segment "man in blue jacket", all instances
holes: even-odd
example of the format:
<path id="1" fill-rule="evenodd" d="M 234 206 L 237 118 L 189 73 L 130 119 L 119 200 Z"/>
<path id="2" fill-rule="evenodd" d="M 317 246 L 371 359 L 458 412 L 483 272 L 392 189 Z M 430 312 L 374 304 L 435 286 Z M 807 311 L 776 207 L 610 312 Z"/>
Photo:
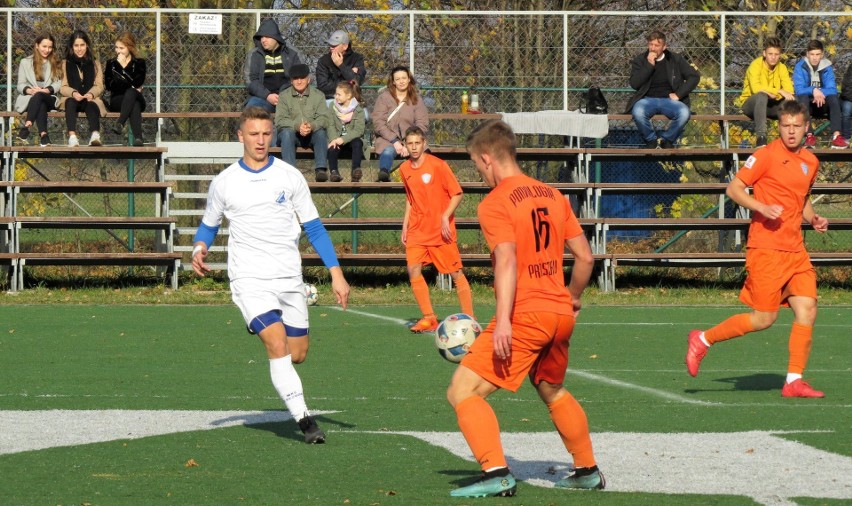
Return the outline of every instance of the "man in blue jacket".
<path id="1" fill-rule="evenodd" d="M 648 50 L 638 55 L 632 60 L 629 84 L 636 92 L 628 104 L 626 112 L 631 114 L 643 139 L 646 148 L 658 148 L 669 149 L 674 148 L 690 117 L 689 102 L 689 94 L 699 83 L 700 73 L 687 62 L 685 58 L 667 49 L 665 34 L 655 30 L 647 36 Z M 663 115 L 671 120 L 669 128 L 658 137 L 650 119 L 657 114 Z"/>
<path id="2" fill-rule="evenodd" d="M 804 144 L 806 148 L 813 149 L 816 145 L 816 139 L 810 117 L 828 117 L 832 133 L 831 148 L 842 149 L 849 147 L 849 141 L 841 135 L 842 121 L 840 100 L 833 66 L 831 61 L 824 58 L 824 48 L 822 42 L 818 40 L 812 40 L 808 43 L 805 56 L 795 65 L 792 77 L 796 98 L 810 114 L 806 119 L 808 123 L 808 129 Z"/>

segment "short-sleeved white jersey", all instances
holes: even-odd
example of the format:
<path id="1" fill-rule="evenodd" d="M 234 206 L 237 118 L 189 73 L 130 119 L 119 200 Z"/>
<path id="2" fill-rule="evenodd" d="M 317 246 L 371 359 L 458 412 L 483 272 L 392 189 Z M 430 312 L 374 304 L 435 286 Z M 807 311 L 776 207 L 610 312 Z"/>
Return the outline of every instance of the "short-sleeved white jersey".
<path id="1" fill-rule="evenodd" d="M 231 280 L 248 277 L 266 279 L 297 276 L 302 275 L 301 258 L 298 245 L 302 230 L 301 224 L 318 218 L 318 212 L 313 202 L 306 180 L 296 168 L 271 156 L 268 164 L 260 171 L 253 171 L 240 160 L 224 170 L 212 180 L 209 190 L 206 209 L 202 221 L 206 226 L 217 227 L 221 224 L 223 216 L 229 220 L 228 259 L 228 273 Z"/>

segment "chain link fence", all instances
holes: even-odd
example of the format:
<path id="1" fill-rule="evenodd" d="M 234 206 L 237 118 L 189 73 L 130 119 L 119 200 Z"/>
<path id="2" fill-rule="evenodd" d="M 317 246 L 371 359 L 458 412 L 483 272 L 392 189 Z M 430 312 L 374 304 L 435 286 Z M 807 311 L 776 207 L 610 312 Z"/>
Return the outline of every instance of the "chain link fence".
<path id="1" fill-rule="evenodd" d="M 390 69 L 399 64 L 410 65 L 428 109 L 433 113 L 459 113 L 462 90 L 477 94 L 482 112 L 511 112 L 581 108 L 585 91 L 593 85 L 602 88 L 608 100 L 610 113 L 621 113 L 633 92 L 628 85 L 630 59 L 647 48 L 646 37 L 652 28 L 666 32 L 670 50 L 684 54 L 701 73 L 701 82 L 690 98 L 694 114 L 740 113 L 737 102 L 746 68 L 761 52 L 763 40 L 772 34 L 782 38 L 787 65 L 791 68 L 811 37 L 823 40 L 839 81 L 852 63 L 851 16 L 839 2 L 828 2 L 828 12 L 505 12 L 234 10 L 204 12 L 222 14 L 221 34 L 190 34 L 188 28 L 191 10 L 2 9 L 0 53 L 7 65 L 0 81 L 7 89 L 7 110 L 14 104 L 18 60 L 30 53 L 37 34 L 54 33 L 60 54 L 67 49 L 67 37 L 75 27 L 89 32 L 94 52 L 102 63 L 113 56 L 112 43 L 124 30 L 134 33 L 149 69 L 145 92 L 149 111 L 174 112 L 239 111 L 245 100 L 243 65 L 259 21 L 271 17 L 312 70 L 328 48 L 325 41 L 330 33 L 341 28 L 351 33 L 353 49 L 365 55 L 368 73 L 363 96 L 369 109 L 387 82 Z M 725 174 L 717 162 L 674 163 L 619 163 L 603 167 L 601 173 L 622 182 L 719 181 Z M 235 141 L 235 120 L 172 120 L 161 126 L 146 121 L 145 137 L 152 140 L 158 131 L 166 141 Z M 629 202 L 626 207 L 642 207 L 649 215 L 694 217 L 713 212 L 716 199 L 697 196 Z M 334 233 L 341 250 L 403 251 L 396 232 Z M 363 216 L 402 216 L 404 195 L 361 197 L 357 211 Z M 445 145 L 462 145 L 472 122 L 445 120 L 431 124 L 430 142 Z M 719 128 L 708 122 L 691 122 L 683 138 L 686 146 L 718 146 Z M 631 122 L 611 122 L 610 135 L 600 141 L 602 146 L 635 146 L 641 143 Z M 566 181 L 570 172 L 562 163 L 524 163 L 527 172 L 545 181 Z M 807 239 L 815 249 L 849 251 L 852 241 L 848 232 L 837 232 Z M 828 216 L 849 216 L 852 203 L 849 196 L 830 196 L 816 201 L 817 211 Z M 654 249 L 668 243 L 670 232 L 624 236 L 626 248 Z M 719 241 L 713 233 L 693 233 L 668 248 L 704 248 Z M 849 181 L 848 164 L 825 164 L 819 180 L 826 182 Z M 337 210 L 350 196 L 323 195 L 315 197 L 323 217 Z M 485 252 L 485 246 L 478 232 L 461 231 L 459 241 L 464 251 Z M 752 145 L 751 124 L 735 124 L 730 133 L 730 145 Z M 524 135 L 520 139 L 522 146 L 562 146 L 564 141 L 557 136 Z M 84 172 L 98 178 L 123 176 L 111 163 L 91 162 Z M 169 166 L 171 173 L 210 175 L 220 172 L 221 166 Z M 479 180 L 474 167 L 468 162 L 452 162 L 461 181 Z M 468 194 L 457 214 L 463 217 L 474 217 L 479 197 Z M 181 182 L 178 192 L 206 192 L 205 181 Z M 202 208 L 201 198 L 173 202 L 174 209 Z M 51 121 L 51 137 L 64 139 L 61 121 Z M 195 227 L 198 217 L 182 217 L 178 227 Z M 154 171 L 137 171 L 136 180 L 155 177 Z M 58 171 L 75 174 L 61 163 L 53 161 Z M 308 174 L 313 166 L 307 159 L 299 165 Z M 177 243 L 186 245 L 192 237 L 182 236 Z M 351 205 L 341 215 L 352 215 Z M 29 171 L 25 177 L 41 177 Z"/>

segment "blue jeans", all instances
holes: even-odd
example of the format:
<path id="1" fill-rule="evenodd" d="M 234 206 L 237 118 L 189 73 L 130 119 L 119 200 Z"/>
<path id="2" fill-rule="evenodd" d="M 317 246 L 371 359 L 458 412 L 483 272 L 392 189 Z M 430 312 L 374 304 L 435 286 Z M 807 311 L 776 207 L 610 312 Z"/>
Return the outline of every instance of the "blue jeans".
<path id="1" fill-rule="evenodd" d="M 845 139 L 849 140 L 852 135 L 852 101 L 842 100 L 841 103 L 841 109 L 842 123 L 841 134 Z"/>
<path id="2" fill-rule="evenodd" d="M 654 115 L 659 114 L 666 116 L 671 122 L 667 130 L 660 135 L 661 138 L 675 144 L 683 132 L 690 117 L 689 108 L 682 102 L 664 98 L 645 97 L 639 100 L 633 107 L 631 112 L 640 134 L 645 142 L 651 142 L 657 140 L 657 135 L 652 124 L 651 119 Z"/>
<path id="3" fill-rule="evenodd" d="M 253 106 L 260 107 L 271 113 L 273 116 L 273 124 L 274 122 L 274 116 L 276 108 L 266 100 L 256 96 L 251 96 L 247 101 L 244 108 L 252 107 Z M 270 147 L 278 147 L 278 140 L 274 125 L 273 126 L 273 133 L 272 138 L 270 143 Z"/>
<path id="4" fill-rule="evenodd" d="M 826 95 L 824 104 L 821 108 L 812 103 L 813 95 L 796 95 L 797 101 L 805 107 L 806 113 L 805 119 L 808 125 L 808 133 L 813 133 L 813 125 L 810 118 L 829 118 L 831 132 L 842 131 L 842 116 L 839 95 Z"/>
<path id="5" fill-rule="evenodd" d="M 314 153 L 315 168 L 324 170 L 328 168 L 327 156 L 328 148 L 328 141 L 327 134 L 325 129 L 319 129 L 313 132 L 308 136 L 303 136 L 298 134 L 293 130 L 289 128 L 283 128 L 279 131 L 278 138 L 282 151 L 282 160 L 295 167 L 296 165 L 296 147 L 311 148 Z"/>
<path id="6" fill-rule="evenodd" d="M 393 145 L 392 145 L 385 148 L 382 152 L 379 157 L 379 167 L 380 171 L 390 171 L 392 167 L 394 159 L 397 157 L 397 153 Z"/>

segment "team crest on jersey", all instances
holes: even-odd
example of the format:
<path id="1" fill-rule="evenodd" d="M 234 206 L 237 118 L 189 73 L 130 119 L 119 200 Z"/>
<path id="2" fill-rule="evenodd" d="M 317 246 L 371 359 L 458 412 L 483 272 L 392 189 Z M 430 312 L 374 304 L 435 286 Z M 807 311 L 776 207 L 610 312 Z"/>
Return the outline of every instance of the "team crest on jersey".
<path id="1" fill-rule="evenodd" d="M 757 160 L 752 154 L 747 160 L 744 165 L 744 168 L 751 169 Z"/>
<path id="2" fill-rule="evenodd" d="M 432 175 L 429 173 L 425 173 L 421 175 L 421 178 L 424 184 L 429 184 L 432 178 Z"/>
<path id="3" fill-rule="evenodd" d="M 800 165 L 804 175 L 808 175 L 809 169 L 807 164 L 803 162 Z"/>
<path id="4" fill-rule="evenodd" d="M 286 200 L 286 192 L 284 191 L 282 191 L 278 196 L 275 201 L 278 204 L 283 204 Z"/>

